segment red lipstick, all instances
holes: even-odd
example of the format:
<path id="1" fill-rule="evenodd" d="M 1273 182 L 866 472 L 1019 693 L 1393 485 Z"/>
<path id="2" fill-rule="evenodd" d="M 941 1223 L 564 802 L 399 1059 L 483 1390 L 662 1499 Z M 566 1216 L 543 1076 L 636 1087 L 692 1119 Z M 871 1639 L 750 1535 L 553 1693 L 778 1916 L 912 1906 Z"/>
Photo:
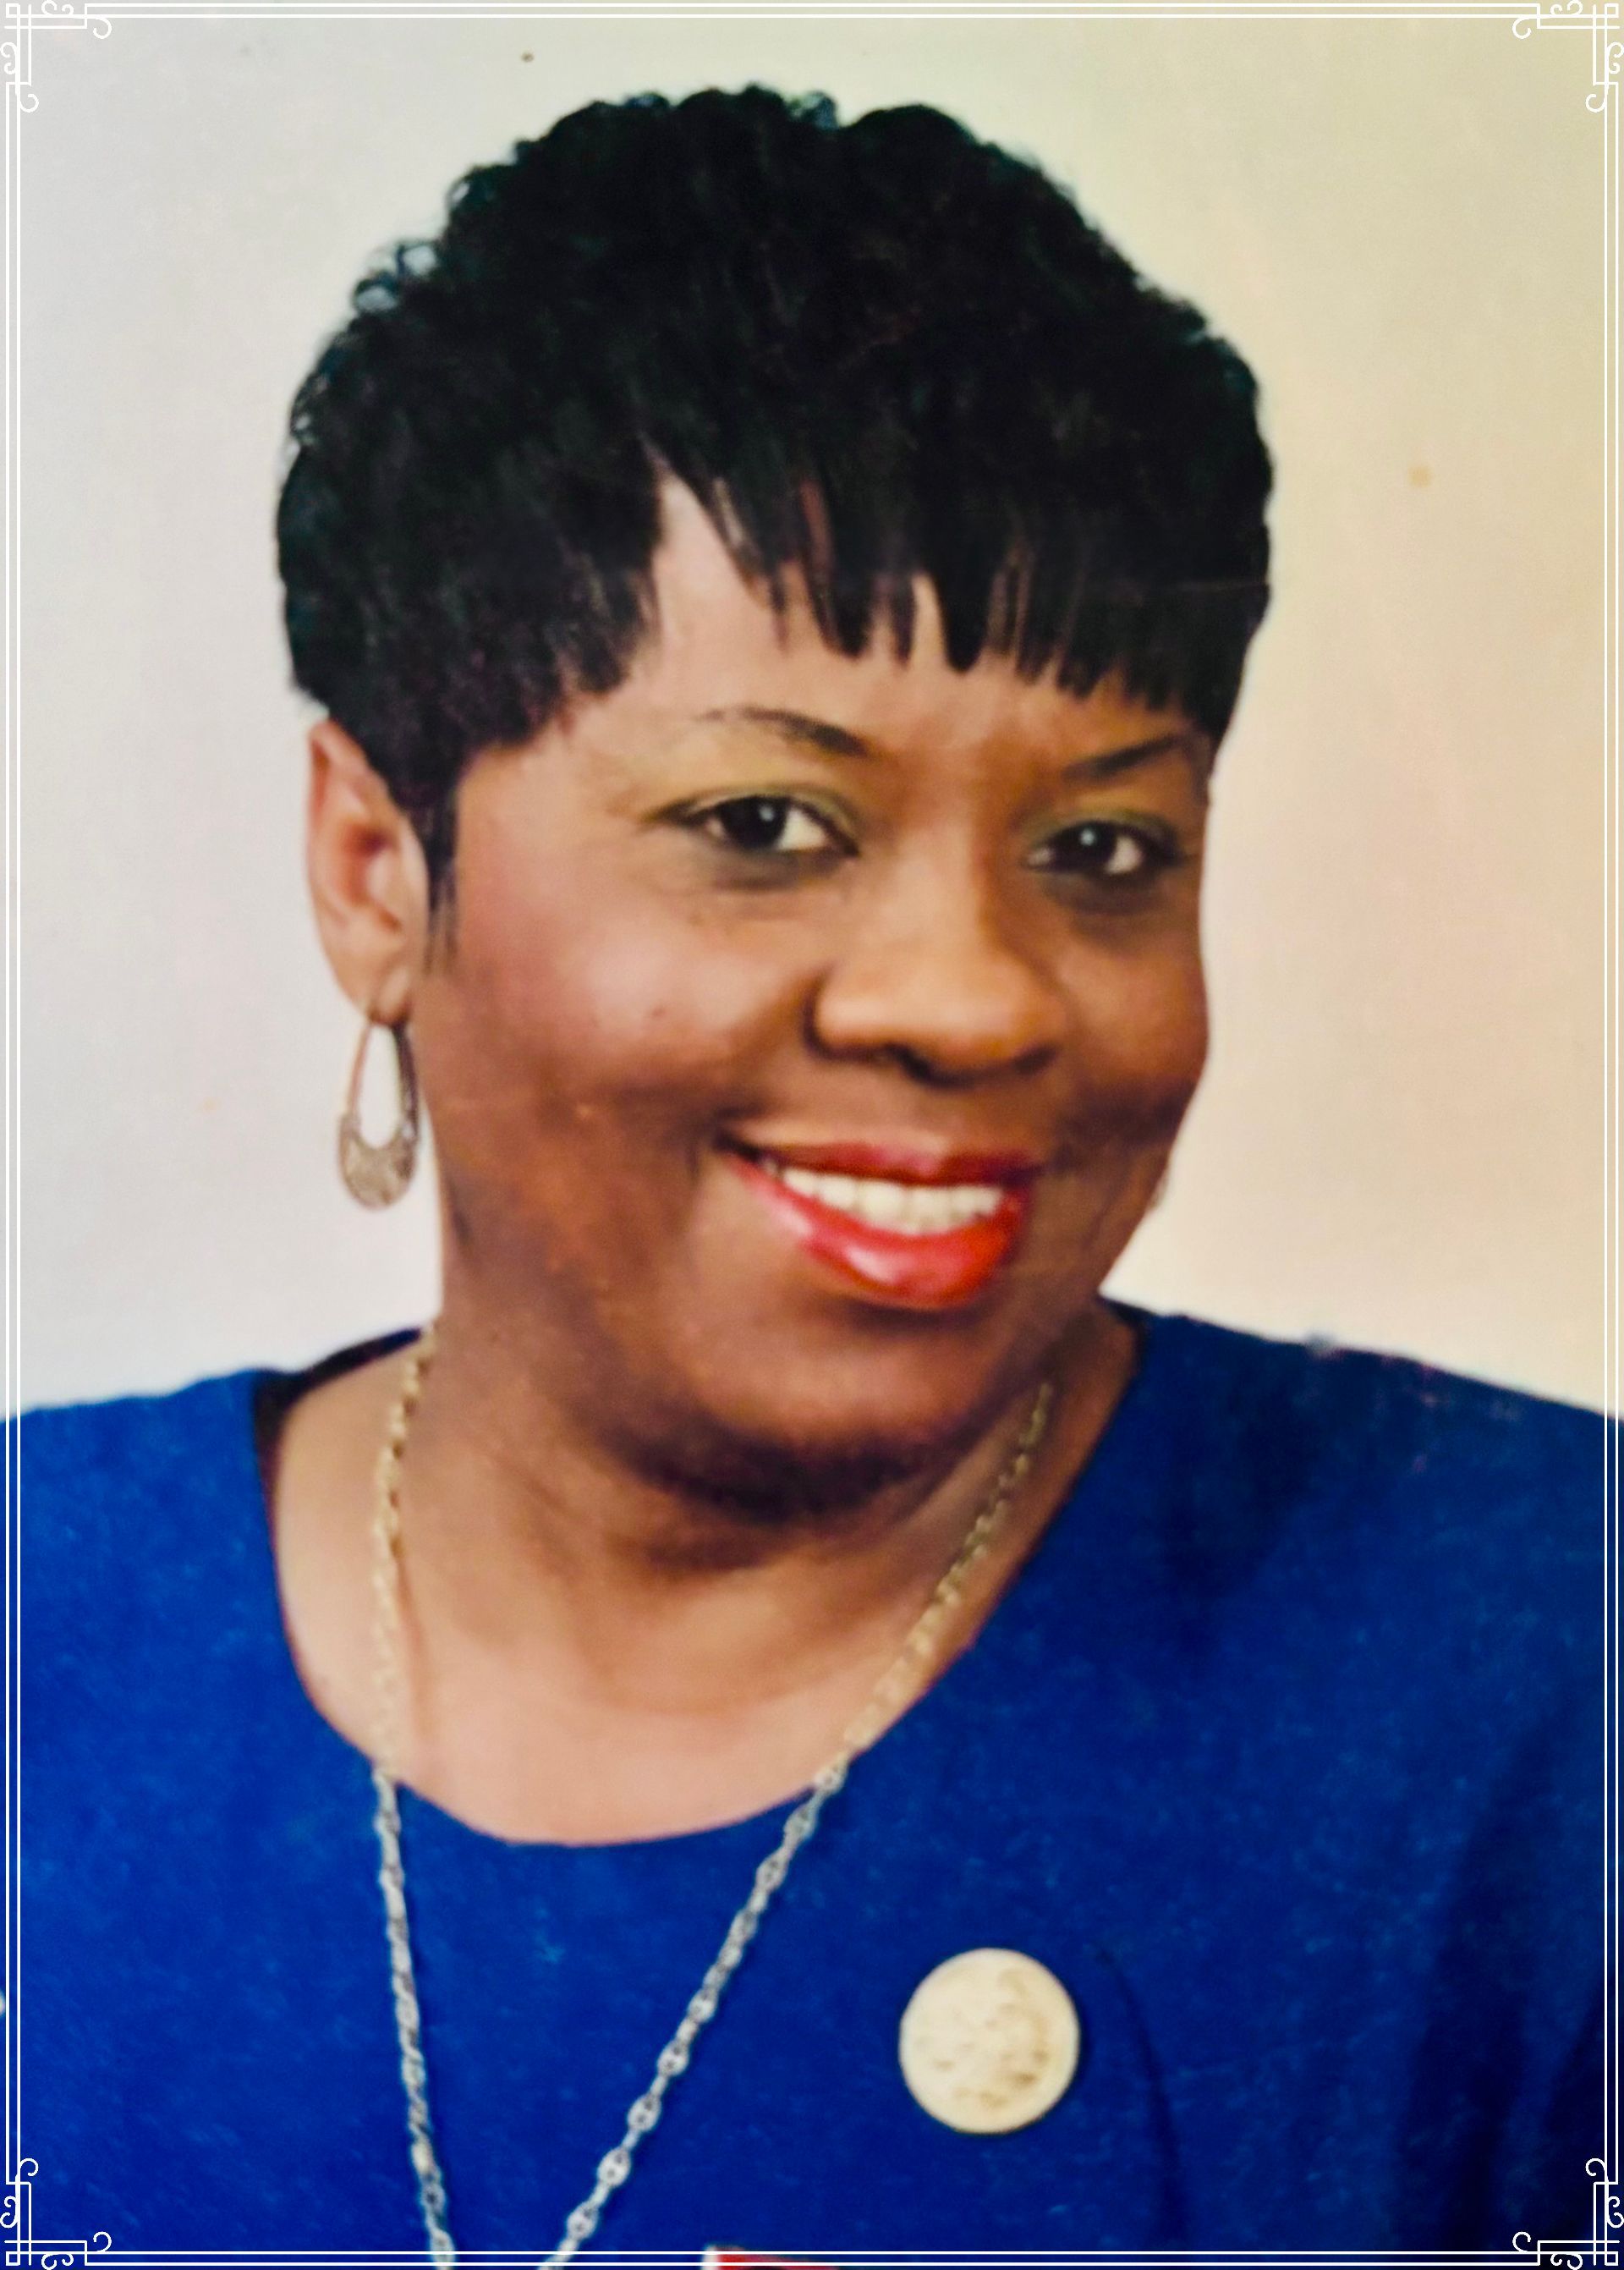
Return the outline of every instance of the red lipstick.
<path id="1" fill-rule="evenodd" d="M 956 1307 L 976 1297 L 1012 1257 L 1028 1218 L 1035 1163 L 1025 1154 L 957 1152 L 933 1155 L 884 1143 L 802 1144 L 773 1153 L 729 1148 L 724 1154 L 797 1245 L 855 1287 L 905 1306 L 932 1309 Z M 792 1187 L 782 1178 L 785 1168 L 933 1190 L 970 1186 L 998 1192 L 995 1206 L 975 1218 L 946 1227 L 899 1228 L 865 1219 L 819 1194 Z"/>

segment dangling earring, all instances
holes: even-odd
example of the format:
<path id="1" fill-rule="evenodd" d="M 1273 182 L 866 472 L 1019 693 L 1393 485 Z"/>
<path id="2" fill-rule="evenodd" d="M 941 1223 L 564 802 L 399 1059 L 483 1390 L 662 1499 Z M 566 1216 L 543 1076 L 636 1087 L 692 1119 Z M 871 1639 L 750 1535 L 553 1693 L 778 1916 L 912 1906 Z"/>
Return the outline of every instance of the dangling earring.
<path id="1" fill-rule="evenodd" d="M 398 1124 L 384 1143 L 373 1146 L 363 1135 L 360 1122 L 360 1096 L 367 1050 L 377 1020 L 366 1016 L 351 1072 L 344 1109 L 338 1124 L 338 1161 L 342 1177 L 353 1198 L 364 1206 L 382 1209 L 402 1198 L 413 1177 L 419 1141 L 419 1098 L 413 1056 L 405 1024 L 386 1026 L 395 1047 L 398 1112 Z"/>

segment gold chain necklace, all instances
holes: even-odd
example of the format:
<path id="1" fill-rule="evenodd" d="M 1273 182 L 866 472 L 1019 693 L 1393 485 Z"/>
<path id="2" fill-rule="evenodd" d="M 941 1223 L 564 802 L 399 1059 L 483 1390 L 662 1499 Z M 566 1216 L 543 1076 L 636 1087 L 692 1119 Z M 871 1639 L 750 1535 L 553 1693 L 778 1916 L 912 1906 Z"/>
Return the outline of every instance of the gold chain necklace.
<path id="1" fill-rule="evenodd" d="M 593 2188 L 567 2218 L 563 2236 L 538 2270 L 561 2270 L 596 2229 L 609 2197 L 630 2177 L 636 2145 L 660 2118 L 666 2092 L 687 2066 L 695 2040 L 709 2021 L 799 1848 L 813 1832 L 823 1806 L 842 1786 L 852 1762 L 889 1725 L 911 1682 L 935 1658 L 943 1627 L 960 1601 L 966 1580 L 998 1534 L 1045 1435 L 1053 1402 L 1052 1384 L 1042 1383 L 1012 1450 L 969 1524 L 958 1552 L 893 1661 L 786 1822 L 779 1843 L 757 1868 L 751 1895 L 733 1917 L 716 1957 L 656 2064 L 654 2080 L 629 2109 L 622 2138 L 598 2162 Z M 374 1668 L 374 1814 L 411 2159 L 430 2253 L 437 2270 L 451 2270 L 458 2258 L 448 2228 L 446 2189 L 433 2138 L 406 1899 L 397 1780 L 404 1747 L 405 1681 L 402 1599 L 400 1474 L 404 1447 L 436 1340 L 432 1326 L 412 1347 L 377 1462 L 371 1542 Z"/>

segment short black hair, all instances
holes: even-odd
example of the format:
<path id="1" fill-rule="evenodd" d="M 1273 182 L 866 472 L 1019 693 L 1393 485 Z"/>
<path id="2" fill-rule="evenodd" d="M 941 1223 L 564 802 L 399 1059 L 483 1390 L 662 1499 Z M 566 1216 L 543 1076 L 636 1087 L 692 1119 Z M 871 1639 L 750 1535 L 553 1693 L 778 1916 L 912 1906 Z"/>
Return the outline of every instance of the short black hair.
<path id="1" fill-rule="evenodd" d="M 797 570 L 830 645 L 856 654 L 883 628 L 908 653 L 916 575 L 935 587 L 954 667 L 991 650 L 1082 694 L 1114 668 L 1142 699 L 1176 705 L 1217 740 L 1230 720 L 1249 643 L 1266 605 L 1270 471 L 1250 371 L 1191 307 L 1148 286 L 1046 174 L 924 106 L 884 109 L 842 124 L 830 101 L 751 88 L 587 106 L 457 184 L 438 239 L 401 245 L 355 289 L 350 315 L 297 393 L 277 532 L 294 679 L 357 739 L 419 831 L 437 886 L 449 866 L 456 782 L 476 753 L 533 737 L 573 695 L 612 690 L 650 627 L 661 478 L 674 475 L 702 502 L 742 573 L 782 606 Z"/>

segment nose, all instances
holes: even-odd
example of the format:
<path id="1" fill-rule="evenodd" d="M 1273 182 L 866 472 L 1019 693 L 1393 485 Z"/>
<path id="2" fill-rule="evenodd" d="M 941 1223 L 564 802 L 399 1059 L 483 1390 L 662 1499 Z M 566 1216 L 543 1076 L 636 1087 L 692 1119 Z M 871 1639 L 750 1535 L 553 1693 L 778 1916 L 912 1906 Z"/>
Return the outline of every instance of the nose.
<path id="1" fill-rule="evenodd" d="M 933 1084 L 960 1084 L 1045 1065 L 1062 1044 L 1071 1023 L 1069 999 L 1033 941 L 1019 936 L 1016 910 L 1000 904 L 992 884 L 962 862 L 940 864 L 921 860 L 908 873 L 891 875 L 870 907 L 856 911 L 839 957 L 825 974 L 812 1006 L 813 1042 L 827 1055 L 887 1057 Z"/>

